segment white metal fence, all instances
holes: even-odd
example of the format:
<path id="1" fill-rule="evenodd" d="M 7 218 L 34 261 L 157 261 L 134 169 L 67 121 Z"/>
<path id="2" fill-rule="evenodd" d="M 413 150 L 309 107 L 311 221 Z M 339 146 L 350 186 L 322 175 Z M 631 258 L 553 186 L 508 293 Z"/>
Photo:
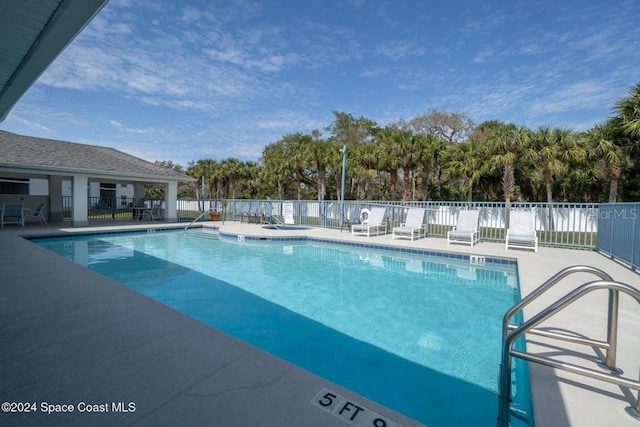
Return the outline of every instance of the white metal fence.
<path id="1" fill-rule="evenodd" d="M 258 200 L 230 199 L 225 201 L 217 200 L 178 200 L 178 210 L 181 220 L 193 220 L 202 210 L 215 210 L 224 211 L 222 219 L 230 221 L 282 221 L 283 203 L 289 203 L 293 205 L 294 218 L 295 224 L 328 228 L 339 228 L 345 224 L 349 212 L 353 209 L 360 210 L 377 206 L 387 207 L 385 218 L 390 229 L 404 221 L 408 207 L 421 207 L 427 210 L 425 221 L 430 236 L 445 237 L 447 232 L 455 226 L 460 209 L 479 209 L 481 239 L 485 241 L 504 241 L 506 221 L 506 211 L 504 202 L 470 202 L 426 201 L 361 201 L 347 200 L 343 202 L 337 201 L 293 200 Z M 599 204 L 589 203 L 568 203 L 512 202 L 511 210 L 529 210 L 535 212 L 536 221 L 535 226 L 541 245 L 583 248 L 595 248 L 597 241 L 599 210 Z"/>

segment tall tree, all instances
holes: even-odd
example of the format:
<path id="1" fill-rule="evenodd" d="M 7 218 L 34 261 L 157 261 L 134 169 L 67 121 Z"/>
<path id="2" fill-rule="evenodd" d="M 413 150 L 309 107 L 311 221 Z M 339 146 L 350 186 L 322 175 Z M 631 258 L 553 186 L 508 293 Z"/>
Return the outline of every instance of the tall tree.
<path id="1" fill-rule="evenodd" d="M 478 129 L 480 133 L 485 139 L 489 152 L 489 163 L 492 167 L 500 170 L 502 174 L 502 187 L 505 203 L 505 227 L 508 227 L 509 223 L 512 196 L 516 187 L 515 170 L 517 161 L 531 162 L 535 157 L 537 153 L 529 147 L 530 135 L 530 131 L 522 127 L 518 127 L 512 123 L 505 123 L 498 121 L 489 121 L 481 124 Z"/>
<path id="2" fill-rule="evenodd" d="M 189 163 L 186 173 L 194 178 L 198 180 L 195 184 L 193 190 L 193 194 L 198 201 L 199 205 L 199 210 L 203 210 L 204 208 L 200 206 L 200 200 L 204 197 L 201 193 L 201 187 L 200 183 L 202 178 L 206 173 L 205 168 L 205 163 L 203 159 L 197 160 L 199 161 Z"/>
<path id="3" fill-rule="evenodd" d="M 430 199 L 432 188 L 435 198 L 441 199 L 443 195 L 442 190 L 442 159 L 439 157 L 455 144 L 466 140 L 474 128 L 474 121 L 464 112 L 450 112 L 431 109 L 426 113 L 416 117 L 407 122 L 401 121 L 399 125 L 409 128 L 416 134 L 421 134 L 428 137 L 422 141 L 426 143 L 422 158 L 423 162 L 422 168 L 423 184 L 423 199 Z"/>
<path id="4" fill-rule="evenodd" d="M 240 184 L 242 184 L 242 169 L 243 165 L 240 160 L 233 158 L 228 158 L 219 162 L 219 166 L 221 170 L 220 173 L 227 186 L 227 193 L 230 198 L 236 199 L 238 195 L 237 191 Z"/>
<path id="5" fill-rule="evenodd" d="M 586 152 L 578 142 L 576 134 L 566 129 L 543 127 L 530 134 L 531 149 L 535 151 L 537 155 L 534 159 L 534 164 L 540 168 L 545 187 L 548 206 L 548 222 L 550 230 L 555 230 L 552 207 L 553 199 L 552 183 L 556 176 L 565 171 L 569 164 L 584 160 L 586 156 Z"/>
<path id="6" fill-rule="evenodd" d="M 472 119 L 465 112 L 455 112 L 439 111 L 431 108 L 427 113 L 411 119 L 407 124 L 415 133 L 432 134 L 439 136 L 450 143 L 466 141 L 475 126 Z"/>
<path id="7" fill-rule="evenodd" d="M 319 130 L 313 130 L 309 137 L 304 139 L 305 144 L 305 156 L 316 175 L 317 187 L 317 197 L 319 201 L 324 200 L 327 193 L 327 168 L 337 163 L 337 160 L 340 155 L 338 146 L 333 141 L 322 138 Z"/>
<path id="8" fill-rule="evenodd" d="M 378 159 L 380 168 L 386 170 L 389 174 L 391 191 L 389 196 L 394 200 L 396 197 L 396 187 L 398 175 L 398 170 L 402 170 L 402 200 L 405 201 L 413 198 L 412 189 L 413 189 L 412 180 L 420 157 L 421 143 L 418 135 L 414 135 L 410 130 L 400 128 L 395 125 L 389 125 L 375 133 L 378 147 Z"/>
<path id="9" fill-rule="evenodd" d="M 616 203 L 618 196 L 618 183 L 625 169 L 631 165 L 630 151 L 631 147 L 628 137 L 624 134 L 618 118 L 611 118 L 603 124 L 596 125 L 587 135 L 590 144 L 592 157 L 599 163 L 608 176 L 610 183 L 608 203 Z"/>
<path id="10" fill-rule="evenodd" d="M 634 138 L 636 144 L 640 143 L 640 83 L 634 86 L 630 91 L 629 96 L 618 101 L 615 105 L 615 109 L 619 115 L 621 120 L 621 126 L 624 133 L 630 137 Z"/>
<path id="11" fill-rule="evenodd" d="M 368 119 L 363 116 L 355 118 L 350 114 L 345 112 L 333 111 L 335 121 L 324 130 L 330 131 L 331 137 L 336 144 L 350 146 L 350 145 L 362 143 L 366 141 L 370 141 L 373 135 L 373 132 L 377 125 L 375 121 Z"/>
<path id="12" fill-rule="evenodd" d="M 372 193 L 372 186 L 375 174 L 374 157 L 374 147 L 371 143 L 377 125 L 375 121 L 363 117 L 355 118 L 349 113 L 333 111 L 335 121 L 324 129 L 330 133 L 330 139 L 331 143 L 341 147 L 348 146 L 347 169 L 347 178 L 351 183 L 351 197 L 362 198 L 370 197 Z M 345 197 L 347 197 L 349 189 L 345 189 Z M 338 194 L 342 191 L 338 188 Z"/>
<path id="13" fill-rule="evenodd" d="M 239 175 L 243 183 L 243 191 L 247 193 L 248 198 L 253 199 L 259 194 L 261 185 L 261 172 L 260 167 L 258 163 L 253 161 L 248 161 L 241 164 Z"/>
<path id="14" fill-rule="evenodd" d="M 261 161 L 266 174 L 272 179 L 276 181 L 277 193 L 277 197 L 281 200 L 285 199 L 285 185 L 287 178 L 291 175 L 286 158 L 286 153 L 283 141 L 281 139 L 280 141 L 267 145 L 263 150 Z"/>
<path id="15" fill-rule="evenodd" d="M 487 160 L 487 153 L 484 145 L 478 139 L 471 137 L 468 142 L 465 142 L 452 146 L 450 150 L 446 151 L 443 157 L 443 170 L 446 175 L 452 177 L 459 177 L 463 179 L 466 190 L 468 203 L 473 201 L 473 192 L 474 184 L 479 180 L 488 172 L 489 166 Z"/>

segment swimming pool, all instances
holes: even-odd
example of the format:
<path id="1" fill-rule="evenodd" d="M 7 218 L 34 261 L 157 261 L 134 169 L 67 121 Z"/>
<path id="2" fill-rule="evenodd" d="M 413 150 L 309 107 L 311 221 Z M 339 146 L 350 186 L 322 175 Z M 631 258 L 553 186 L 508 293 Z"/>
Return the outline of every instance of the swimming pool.
<path id="1" fill-rule="evenodd" d="M 342 245 L 304 239 L 267 241 L 229 239 L 215 240 L 199 238 L 171 230 L 151 233 L 127 233 L 39 239 L 37 243 L 109 277 L 184 313 L 431 426 L 468 425 L 495 425 L 497 409 L 497 383 L 502 315 L 519 297 L 516 264 L 487 258 L 484 265 L 471 265 L 468 256 L 437 256 Z M 518 393 L 529 388 L 526 379 L 519 378 Z"/>

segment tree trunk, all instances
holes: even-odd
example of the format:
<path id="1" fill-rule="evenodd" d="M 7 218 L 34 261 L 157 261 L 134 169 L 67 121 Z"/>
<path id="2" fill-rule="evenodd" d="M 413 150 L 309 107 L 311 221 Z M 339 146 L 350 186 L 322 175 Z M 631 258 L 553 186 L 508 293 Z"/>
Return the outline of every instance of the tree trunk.
<path id="1" fill-rule="evenodd" d="M 403 168 L 403 191 L 402 200 L 405 201 L 409 199 L 411 190 L 411 180 L 410 169 L 408 168 Z"/>
<path id="2" fill-rule="evenodd" d="M 614 178 L 611 178 L 610 185 L 609 198 L 608 202 L 611 203 L 615 203 L 617 199 L 617 197 L 618 179 Z"/>
<path id="3" fill-rule="evenodd" d="M 396 199 L 397 189 L 397 181 L 398 177 L 397 170 L 391 170 L 389 171 L 390 191 L 390 197 L 391 201 Z"/>
<path id="4" fill-rule="evenodd" d="M 467 189 L 467 200 L 470 204 L 473 200 L 473 180 L 469 180 L 468 182 Z"/>
<path id="5" fill-rule="evenodd" d="M 515 186 L 514 165 L 508 165 L 504 167 L 503 174 L 502 183 L 505 200 L 505 230 L 508 229 L 510 221 L 511 201 L 512 192 Z"/>
<path id="6" fill-rule="evenodd" d="M 436 195 L 439 200 L 441 197 L 441 167 L 437 161 L 433 169 L 433 183 L 435 190 Z"/>
<path id="7" fill-rule="evenodd" d="M 548 207 L 548 216 L 549 230 L 554 232 L 555 228 L 553 217 L 553 209 L 552 205 L 553 201 L 552 194 L 552 189 L 551 182 L 547 180 L 546 179 L 545 183 Z"/>
<path id="8" fill-rule="evenodd" d="M 326 188 L 325 168 L 322 166 L 318 165 L 317 169 L 318 177 L 318 199 L 319 201 L 323 201 L 325 197 Z"/>
<path id="9" fill-rule="evenodd" d="M 430 182 L 428 170 L 424 169 L 423 170 L 423 184 L 422 182 L 423 188 L 423 200 L 430 200 L 429 187 L 429 182 Z"/>
<path id="10" fill-rule="evenodd" d="M 505 229 L 506 231 L 509 227 L 510 221 L 511 201 L 511 195 L 508 195 L 505 199 Z"/>
<path id="11" fill-rule="evenodd" d="M 415 175 L 412 174 L 412 200 L 416 201 L 416 180 Z"/>

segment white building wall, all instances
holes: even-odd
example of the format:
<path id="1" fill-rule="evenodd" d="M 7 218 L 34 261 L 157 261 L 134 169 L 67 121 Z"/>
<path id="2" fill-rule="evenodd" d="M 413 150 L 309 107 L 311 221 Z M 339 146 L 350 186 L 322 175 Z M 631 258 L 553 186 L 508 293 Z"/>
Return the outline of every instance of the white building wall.
<path id="1" fill-rule="evenodd" d="M 122 196 L 129 198 L 134 197 L 134 188 L 133 184 L 127 183 L 122 184 L 116 184 L 116 198 L 120 198 Z M 100 182 L 89 182 L 89 197 L 100 197 Z M 72 186 L 70 180 L 62 180 L 62 196 L 72 196 Z"/>

